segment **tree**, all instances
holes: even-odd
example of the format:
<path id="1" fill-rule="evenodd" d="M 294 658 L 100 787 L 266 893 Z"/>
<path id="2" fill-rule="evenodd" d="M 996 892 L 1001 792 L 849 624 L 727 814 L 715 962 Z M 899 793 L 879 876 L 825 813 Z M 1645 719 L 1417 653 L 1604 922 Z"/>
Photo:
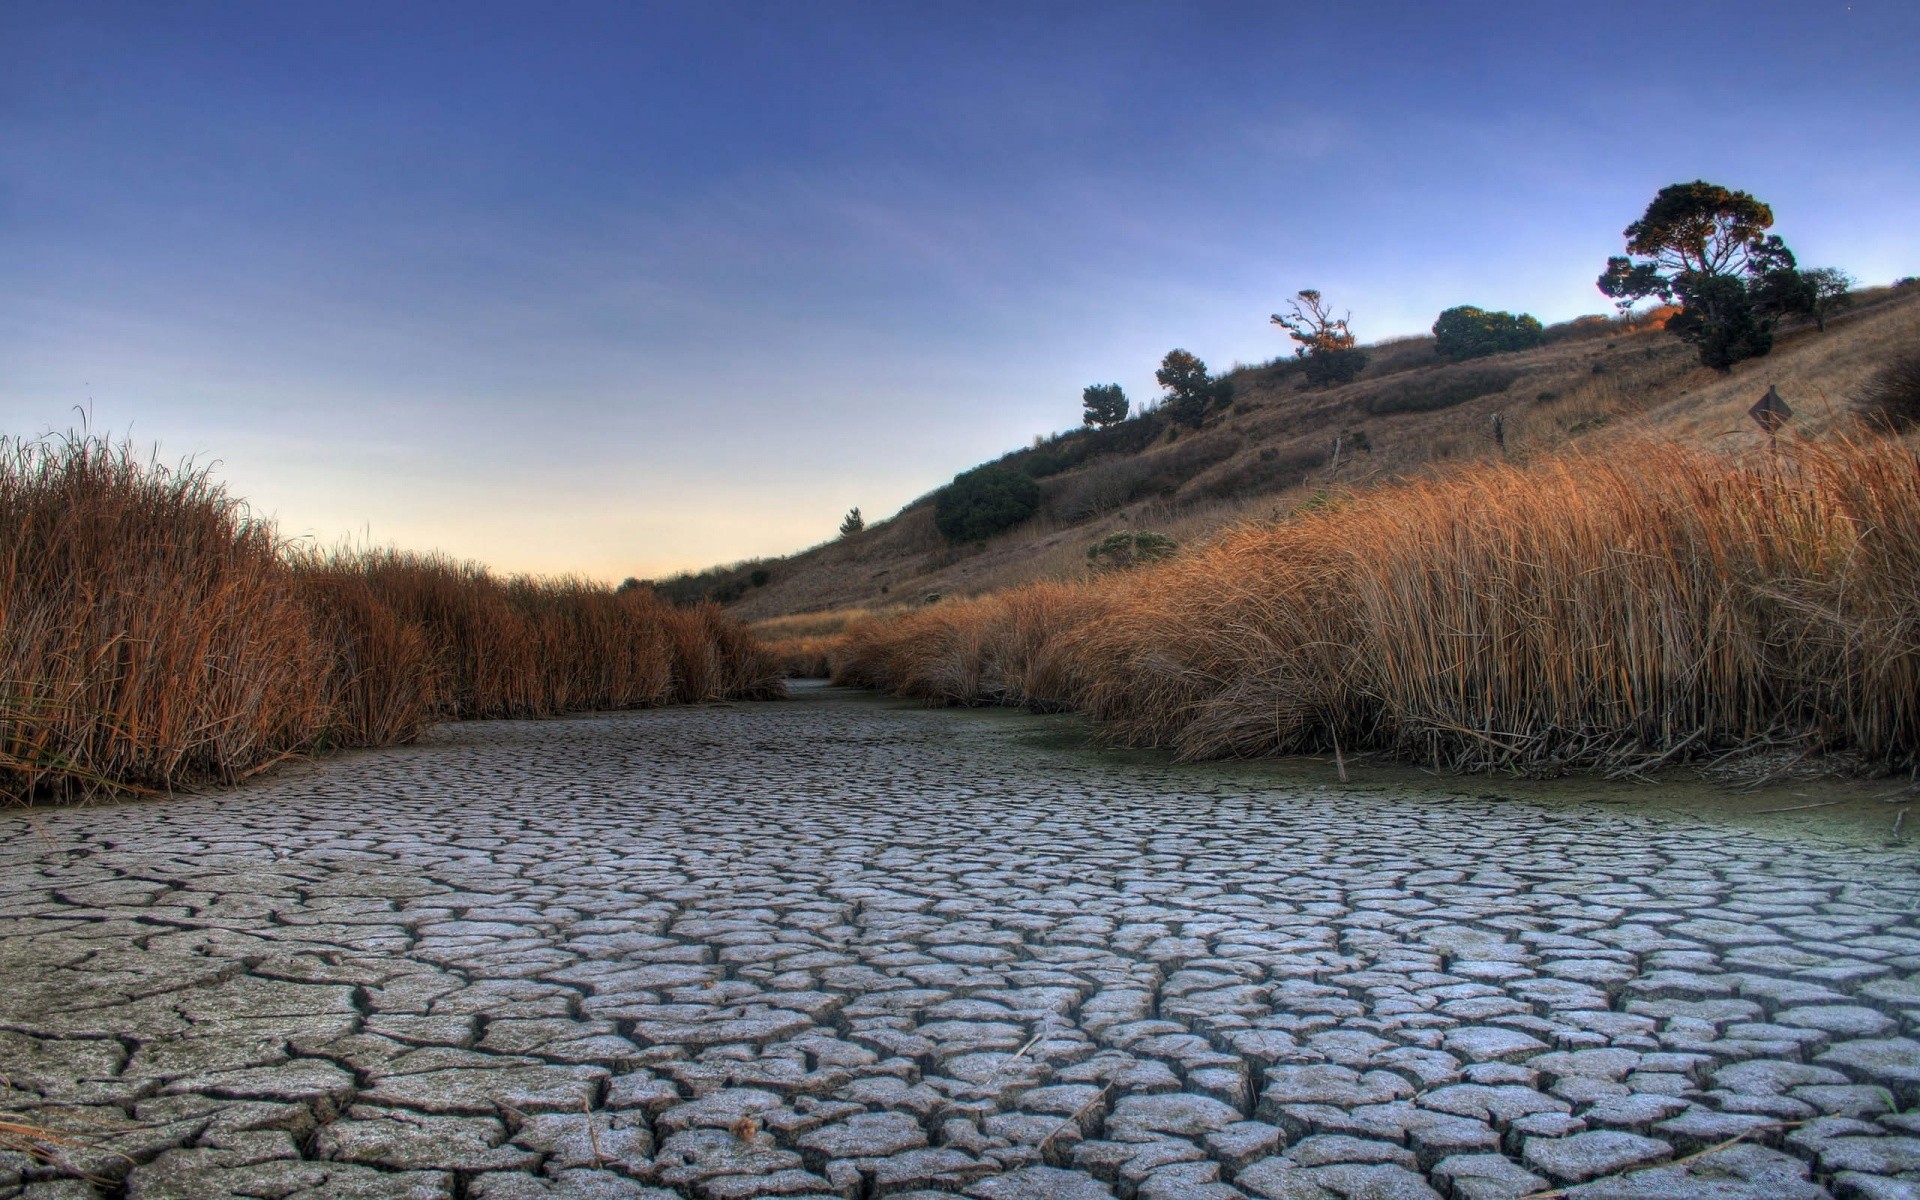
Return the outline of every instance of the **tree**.
<path id="1" fill-rule="evenodd" d="M 1726 372 L 1737 361 L 1770 353 L 1777 318 L 1800 303 L 1794 257 L 1779 237 L 1765 232 L 1773 225 L 1773 210 L 1749 194 L 1701 181 L 1663 187 L 1640 219 L 1625 229 L 1628 255 L 1610 257 L 1597 286 L 1625 312 L 1638 300 L 1650 298 L 1681 305 L 1682 311 L 1668 322 L 1667 329 L 1698 348 L 1702 363 Z"/>
<path id="2" fill-rule="evenodd" d="M 1083 390 L 1083 426 L 1105 428 L 1118 424 L 1128 418 L 1129 402 L 1121 386 L 1116 384 L 1090 385 Z"/>
<path id="3" fill-rule="evenodd" d="M 843 538 L 864 531 L 864 520 L 859 507 L 855 506 L 850 509 L 839 526 L 839 533 Z"/>
<path id="4" fill-rule="evenodd" d="M 1166 391 L 1165 407 L 1169 415 L 1178 423 L 1196 427 L 1202 424 L 1208 411 L 1227 397 L 1228 387 L 1225 381 L 1212 379 L 1204 361 L 1184 350 L 1175 348 L 1166 355 L 1156 373 L 1156 379 Z"/>
<path id="5" fill-rule="evenodd" d="M 1814 316 L 1819 331 L 1824 332 L 1827 317 L 1850 306 L 1852 302 L 1851 293 L 1857 281 L 1839 268 L 1824 267 L 1812 269 L 1799 273 L 1807 288 L 1808 312 Z"/>
<path id="6" fill-rule="evenodd" d="M 1040 499 L 1039 485 L 1025 473 L 1003 467 L 985 466 L 961 474 L 938 493 L 935 505 L 935 526 L 948 540 L 956 543 L 979 541 L 1020 524 L 1037 510 Z"/>
<path id="7" fill-rule="evenodd" d="M 1356 347 L 1356 339 L 1350 329 L 1350 315 L 1334 320 L 1320 292 L 1314 289 L 1302 289 L 1290 303 L 1287 313 L 1271 315 L 1271 322 L 1284 328 L 1296 343 L 1295 356 L 1303 361 L 1303 372 L 1309 381 L 1316 384 L 1348 383 L 1365 368 L 1369 357 Z"/>
<path id="8" fill-rule="evenodd" d="M 1463 305 L 1442 312 L 1432 327 L 1436 351 L 1443 356 L 1458 361 L 1504 352 L 1529 349 L 1539 345 L 1542 337 L 1542 324 L 1532 315 L 1490 311 Z"/>

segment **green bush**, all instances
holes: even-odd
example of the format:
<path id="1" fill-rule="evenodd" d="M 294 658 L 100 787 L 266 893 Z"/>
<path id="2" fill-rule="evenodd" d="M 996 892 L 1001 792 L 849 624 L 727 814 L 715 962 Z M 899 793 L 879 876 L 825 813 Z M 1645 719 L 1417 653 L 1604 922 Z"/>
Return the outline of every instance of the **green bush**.
<path id="1" fill-rule="evenodd" d="M 1543 329 L 1541 323 L 1531 315 L 1485 310 L 1464 304 L 1442 312 L 1432 327 L 1436 352 L 1455 361 L 1533 348 L 1541 344 Z"/>
<path id="2" fill-rule="evenodd" d="M 1444 368 L 1438 371 L 1399 378 L 1390 385 L 1368 397 L 1365 404 L 1366 410 L 1374 415 L 1433 411 L 1453 407 L 1483 396 L 1504 391 L 1521 375 L 1520 371 L 1508 368 L 1488 368 L 1468 369 Z"/>
<path id="3" fill-rule="evenodd" d="M 1172 538 L 1162 534 L 1144 531 L 1120 531 L 1107 535 L 1089 547 L 1087 554 L 1090 563 L 1096 571 L 1111 571 L 1127 569 L 1163 560 L 1178 552 L 1178 543 Z"/>
<path id="4" fill-rule="evenodd" d="M 986 466 L 961 474 L 937 495 L 935 509 L 935 526 L 943 536 L 955 543 L 980 541 L 1021 524 L 1035 513 L 1041 498 L 1040 488 L 1033 478 L 1023 472 L 999 466 Z"/>

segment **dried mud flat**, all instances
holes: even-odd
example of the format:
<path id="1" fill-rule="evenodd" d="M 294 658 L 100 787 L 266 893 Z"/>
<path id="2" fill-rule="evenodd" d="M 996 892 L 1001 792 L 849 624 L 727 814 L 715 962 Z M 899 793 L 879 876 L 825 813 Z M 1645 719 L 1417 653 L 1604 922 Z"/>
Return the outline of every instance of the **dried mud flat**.
<path id="1" fill-rule="evenodd" d="M 924 710 L 816 688 L 780 703 L 448 727 L 422 747 L 354 756 L 231 791 L 120 807 L 0 815 L 0 1197 L 472 1197 L 908 1197 L 1373 1200 L 1555 1196 L 1779 1200 L 1920 1197 L 1920 886 L 1913 854 L 1611 814 L 1468 799 L 1249 786 L 1245 777 L 1049 749 L 1020 737 L 1020 719 Z"/>

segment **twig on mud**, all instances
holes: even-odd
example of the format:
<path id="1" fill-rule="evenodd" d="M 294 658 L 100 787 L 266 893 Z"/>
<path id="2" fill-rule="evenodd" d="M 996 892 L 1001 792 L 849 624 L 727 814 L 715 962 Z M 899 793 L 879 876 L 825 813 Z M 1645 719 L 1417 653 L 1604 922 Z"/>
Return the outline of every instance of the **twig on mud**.
<path id="1" fill-rule="evenodd" d="M 1114 1086 L 1110 1081 L 1099 1093 L 1077 1109 L 1058 1126 L 1047 1134 L 1038 1144 L 1037 1149 L 1043 1156 L 1049 1144 L 1070 1126 L 1077 1126 L 1078 1121 L 1097 1104 L 1101 1102 Z"/>
<path id="2" fill-rule="evenodd" d="M 592 1112 L 589 1093 L 582 1092 L 581 1105 L 595 1166 L 604 1166 L 608 1161 L 602 1153 Z"/>
<path id="3" fill-rule="evenodd" d="M 1673 1168 L 1697 1161 L 1730 1148 L 1763 1131 L 1792 1128 L 1805 1124 L 1804 1120 L 1772 1122 L 1755 1125 L 1728 1139 L 1676 1159 L 1629 1168 L 1612 1175 L 1585 1181 L 1581 1184 L 1539 1192 L 1527 1193 L 1521 1200 L 1561 1200 L 1571 1194 L 1575 1187 L 1582 1187 L 1606 1179 L 1620 1179 L 1647 1171 Z"/>
<path id="4" fill-rule="evenodd" d="M 279 765 L 291 759 L 307 757 L 300 751 L 290 749 L 235 776 L 233 781 L 237 783 L 250 779 Z"/>
<path id="5" fill-rule="evenodd" d="M 1841 804 L 1845 802 L 1844 800 L 1830 800 L 1807 804 L 1772 808 L 1754 811 L 1753 815 L 1769 814 L 1802 811 Z"/>
<path id="6" fill-rule="evenodd" d="M 60 1148 L 95 1149 L 95 1143 L 64 1132 L 29 1123 L 15 1114 L 0 1113 L 0 1150 L 12 1150 L 42 1164 L 55 1167 L 75 1177 L 96 1185 L 106 1185 L 109 1180 L 75 1166 L 62 1154 Z M 114 1156 L 125 1160 L 130 1167 L 136 1160 L 119 1151 L 106 1151 Z"/>
<path id="7" fill-rule="evenodd" d="M 1706 728 L 1702 726 L 1687 737 L 1651 760 L 1624 765 L 1606 774 L 1608 780 L 1618 779 L 1630 775 L 1646 778 L 1645 773 L 1658 768 L 1666 763 L 1706 733 Z"/>
<path id="8" fill-rule="evenodd" d="M 1796 756 L 1784 764 L 1769 771 L 1747 785 L 1743 790 L 1756 791 L 1777 781 L 1788 777 L 1797 766 L 1815 753 L 1818 745 L 1808 745 Z"/>
<path id="9" fill-rule="evenodd" d="M 1038 1032 L 1010 1056 L 1015 1060 L 1023 1057 L 1050 1032 L 1049 1027 L 1045 1023 Z"/>

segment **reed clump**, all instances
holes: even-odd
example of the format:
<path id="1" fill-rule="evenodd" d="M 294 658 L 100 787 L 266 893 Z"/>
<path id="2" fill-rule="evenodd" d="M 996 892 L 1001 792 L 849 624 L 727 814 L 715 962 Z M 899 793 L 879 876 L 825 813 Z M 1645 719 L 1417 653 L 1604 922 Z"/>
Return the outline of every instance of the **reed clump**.
<path id="1" fill-rule="evenodd" d="M 166 469 L 94 437 L 0 441 L 0 797 L 68 799 L 119 792 L 157 792 L 199 782 L 234 782 L 293 755 L 338 747 L 384 745 L 410 740 L 435 721 L 774 696 L 782 687 L 772 661 L 746 630 L 710 605 L 674 607 L 641 588 L 623 593 L 582 580 L 501 579 L 473 564 L 394 551 L 323 553 L 292 548 L 197 468 Z"/>
<path id="2" fill-rule="evenodd" d="M 1244 527 L 1164 565 L 1079 586 L 1031 587 L 850 629 L 835 677 L 937 701 L 1074 707 L 1101 719 L 1114 740 L 1199 757 L 1369 750 L 1454 769 L 1639 771 L 1660 763 L 1788 745 L 1807 751 L 1841 751 L 1887 767 L 1912 767 L 1920 746 L 1920 459 L 1909 442 L 1881 439 L 1797 444 L 1778 453 L 1735 458 L 1672 445 L 1638 444 L 1527 465 L 1483 466 L 1357 496 L 1281 523 Z"/>

